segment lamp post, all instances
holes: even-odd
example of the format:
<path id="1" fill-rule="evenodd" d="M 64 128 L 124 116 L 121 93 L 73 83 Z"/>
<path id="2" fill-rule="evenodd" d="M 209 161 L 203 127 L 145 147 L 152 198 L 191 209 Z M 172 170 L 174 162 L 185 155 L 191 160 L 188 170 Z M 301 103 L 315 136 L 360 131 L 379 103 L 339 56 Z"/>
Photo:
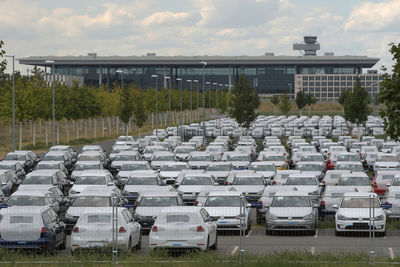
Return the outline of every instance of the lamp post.
<path id="1" fill-rule="evenodd" d="M 227 87 L 227 109 L 228 111 L 229 103 L 229 93 L 230 89 L 229 84 L 225 84 L 225 87 Z"/>
<path id="2" fill-rule="evenodd" d="M 209 88 L 208 87 L 209 92 L 208 93 L 209 109 L 209 120 L 211 117 L 211 82 L 206 82 L 206 86 L 207 84 Z"/>
<path id="3" fill-rule="evenodd" d="M 121 88 L 123 91 L 123 70 L 122 69 L 118 69 L 114 72 L 119 73 L 121 74 Z"/>
<path id="4" fill-rule="evenodd" d="M 192 123 L 192 80 L 187 80 L 186 82 L 190 83 L 190 123 Z"/>
<path id="5" fill-rule="evenodd" d="M 223 84 L 219 84 L 219 85 L 221 88 L 221 104 L 224 102 L 222 102 L 223 100 L 223 87 L 224 85 Z M 223 106 L 221 106 L 221 107 L 222 107 Z M 221 108 L 221 110 L 222 110 L 222 109 Z"/>
<path id="6" fill-rule="evenodd" d="M 217 91 L 218 87 L 218 83 L 213 83 L 213 84 L 215 87 L 215 108 L 217 112 L 218 110 L 218 106 L 217 108 L 218 100 Z"/>
<path id="7" fill-rule="evenodd" d="M 203 151 L 205 151 L 206 135 L 205 117 L 205 68 L 207 64 L 207 62 L 201 62 L 202 66 L 203 64 L 202 86 L 203 104 L 203 138 Z"/>
<path id="8" fill-rule="evenodd" d="M 196 83 L 197 94 L 196 95 L 196 106 L 197 120 L 199 120 L 199 116 L 198 112 L 199 106 L 199 86 L 198 82 L 200 81 L 197 80 L 193 80 L 194 83 Z"/>
<path id="9" fill-rule="evenodd" d="M 168 87 L 169 85 L 169 98 L 168 113 L 168 127 L 172 126 L 170 125 L 170 121 L 171 105 L 171 77 L 167 77 L 169 76 L 165 77 L 166 80 L 169 80 Z"/>
<path id="10" fill-rule="evenodd" d="M 12 80 L 13 84 L 12 99 L 12 149 L 14 153 L 15 151 L 15 75 L 14 71 L 15 61 L 15 55 L 6 55 L 4 56 L 12 58 Z"/>
<path id="11" fill-rule="evenodd" d="M 182 126 L 183 125 L 182 116 L 182 93 L 183 95 L 182 88 L 182 78 L 178 78 L 175 80 L 177 80 L 180 86 L 180 123 L 179 121 L 178 125 Z M 183 128 L 184 127 L 181 127 L 181 131 Z M 179 130 L 179 126 L 178 127 Z"/>
<path id="12" fill-rule="evenodd" d="M 55 61 L 51 60 L 46 60 L 45 63 L 50 64 L 52 64 L 52 71 L 51 69 L 52 77 L 52 109 L 53 127 L 53 132 L 52 139 L 53 147 L 55 144 L 55 80 L 54 67 Z"/>
<path id="13" fill-rule="evenodd" d="M 152 78 L 155 78 L 156 86 L 156 135 L 158 139 L 158 80 L 157 82 L 158 75 L 152 75 Z"/>
<path id="14" fill-rule="evenodd" d="M 380 83 L 384 80 L 379 80 L 379 74 L 378 77 L 378 81 L 376 82 L 374 82 L 368 85 L 371 86 L 377 85 L 377 91 L 375 95 L 375 105 L 376 111 L 374 112 L 378 113 L 377 106 L 378 106 L 377 99 L 380 89 Z"/>

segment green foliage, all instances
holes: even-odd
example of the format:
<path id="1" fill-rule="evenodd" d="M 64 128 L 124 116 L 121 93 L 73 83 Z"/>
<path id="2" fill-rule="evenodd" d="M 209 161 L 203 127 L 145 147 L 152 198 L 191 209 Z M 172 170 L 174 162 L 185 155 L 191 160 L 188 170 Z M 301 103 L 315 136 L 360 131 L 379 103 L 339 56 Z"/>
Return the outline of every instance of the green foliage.
<path id="1" fill-rule="evenodd" d="M 147 118 L 147 113 L 145 107 L 145 97 L 144 93 L 137 91 L 135 92 L 134 101 L 134 105 L 133 109 L 134 121 L 136 125 L 140 128 L 142 128 Z"/>
<path id="2" fill-rule="evenodd" d="M 274 95 L 271 99 L 271 103 L 275 106 L 279 104 L 280 100 L 279 96 L 278 95 Z"/>
<path id="3" fill-rule="evenodd" d="M 232 92 L 232 98 L 230 108 L 230 116 L 236 119 L 237 122 L 242 126 L 248 128 L 253 120 L 256 118 L 257 114 L 255 110 L 259 107 L 260 101 L 256 90 L 251 89 L 249 85 L 249 80 L 243 75 L 241 75 Z M 226 99 L 222 99 L 222 102 L 226 102 Z"/>
<path id="4" fill-rule="evenodd" d="M 361 87 L 361 83 L 359 77 L 357 77 L 353 90 L 353 92 L 348 93 L 345 99 L 344 106 L 344 118 L 349 121 L 358 125 L 363 124 L 367 121 L 368 114 L 370 113 L 369 105 L 369 97 L 368 93 L 366 89 Z"/>
<path id="5" fill-rule="evenodd" d="M 126 124 L 128 123 L 133 113 L 133 104 L 134 100 L 133 96 L 133 92 L 132 88 L 128 87 L 121 90 L 119 112 L 119 116 L 122 122 Z"/>
<path id="6" fill-rule="evenodd" d="M 291 108 L 291 102 L 285 92 L 282 97 L 279 105 L 279 109 L 283 114 L 287 116 Z"/>
<path id="7" fill-rule="evenodd" d="M 393 57 L 394 64 L 392 68 L 392 74 L 387 73 L 387 69 L 383 68 L 384 73 L 383 75 L 384 79 L 381 83 L 379 96 L 378 101 L 386 106 L 384 108 L 380 113 L 380 114 L 384 120 L 385 128 L 390 137 L 395 140 L 400 140 L 400 114 L 399 110 L 400 104 L 400 43 L 397 45 L 391 42 L 390 47 L 390 52 Z"/>
<path id="8" fill-rule="evenodd" d="M 300 112 L 300 116 L 301 114 L 301 112 L 302 108 L 306 106 L 307 104 L 307 100 L 306 96 L 303 91 L 299 91 L 298 93 L 297 91 L 295 102 Z"/>
<path id="9" fill-rule="evenodd" d="M 0 41 L 0 75 L 2 75 L 3 74 L 5 70 L 7 65 L 7 61 L 4 58 L 4 56 L 6 52 L 2 48 L 4 44 L 4 43 L 1 39 Z"/>
<path id="10" fill-rule="evenodd" d="M 346 90 L 342 91 L 338 100 L 338 103 L 344 107 L 345 102 L 346 98 L 350 95 L 348 94 L 351 94 L 351 91 L 349 90 Z"/>

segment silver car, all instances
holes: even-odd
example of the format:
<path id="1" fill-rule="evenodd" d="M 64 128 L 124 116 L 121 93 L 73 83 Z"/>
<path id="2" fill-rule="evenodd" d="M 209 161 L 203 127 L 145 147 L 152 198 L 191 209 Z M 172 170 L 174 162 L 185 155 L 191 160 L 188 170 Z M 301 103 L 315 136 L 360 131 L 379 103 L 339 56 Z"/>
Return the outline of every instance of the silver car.
<path id="1" fill-rule="evenodd" d="M 270 234 L 275 231 L 310 231 L 311 234 L 315 234 L 317 221 L 317 212 L 318 204 L 313 204 L 311 198 L 306 192 L 296 191 L 281 191 L 276 193 L 271 204 L 268 208 L 266 215 L 266 235 Z"/>

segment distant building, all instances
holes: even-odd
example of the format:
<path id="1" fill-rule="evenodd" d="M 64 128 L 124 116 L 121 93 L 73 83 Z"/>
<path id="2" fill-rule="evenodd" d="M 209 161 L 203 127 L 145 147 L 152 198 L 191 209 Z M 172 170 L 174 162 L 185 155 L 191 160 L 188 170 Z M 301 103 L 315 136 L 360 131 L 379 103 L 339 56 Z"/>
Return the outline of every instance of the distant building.
<path id="1" fill-rule="evenodd" d="M 189 84 L 185 80 L 198 80 L 201 86 L 203 67 L 200 62 L 204 61 L 208 63 L 205 69 L 205 79 L 214 91 L 216 87 L 231 88 L 242 73 L 249 78 L 251 85 L 262 95 L 289 93 L 294 94 L 295 75 L 323 74 L 330 75 L 350 75 L 362 72 L 363 68 L 372 68 L 380 59 L 364 56 L 335 56 L 331 51 L 322 56 L 316 56 L 320 46 L 315 36 L 305 36 L 303 44 L 294 44 L 293 49 L 301 51 L 303 55 L 297 56 L 280 56 L 268 51 L 263 56 L 158 56 L 154 53 L 148 53 L 142 56 L 99 56 L 95 53 L 90 53 L 86 56 L 35 56 L 19 59 L 19 63 L 32 66 L 51 67 L 51 65 L 45 63 L 46 59 L 54 61 L 56 74 L 82 77 L 85 84 L 99 85 L 103 84 L 110 85 L 116 81 L 120 82 L 122 74 L 116 73 L 116 69 L 122 69 L 124 83 L 135 83 L 142 88 L 155 87 L 155 80 L 151 75 L 158 74 L 158 85 L 167 87 L 168 83 L 166 77 L 171 77 L 172 86 L 178 88 L 177 78 L 182 78 L 184 88 L 188 88 Z"/>
<path id="2" fill-rule="evenodd" d="M 77 82 L 79 86 L 82 86 L 84 82 L 84 78 L 80 76 L 74 76 L 62 74 L 55 74 L 54 77 L 55 81 L 66 85 L 71 86 L 75 83 L 73 82 Z M 53 77 L 50 73 L 46 73 L 44 76 L 44 80 L 45 80 L 48 86 L 50 86 L 52 85 Z"/>

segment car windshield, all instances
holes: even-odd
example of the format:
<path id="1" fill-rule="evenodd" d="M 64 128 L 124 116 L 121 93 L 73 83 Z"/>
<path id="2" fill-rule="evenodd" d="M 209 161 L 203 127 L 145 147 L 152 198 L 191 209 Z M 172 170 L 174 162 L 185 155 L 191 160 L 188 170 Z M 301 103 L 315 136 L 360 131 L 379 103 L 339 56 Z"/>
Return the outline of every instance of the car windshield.
<path id="1" fill-rule="evenodd" d="M 64 161 L 64 156 L 62 155 L 48 155 L 48 154 L 44 156 L 43 161 Z"/>
<path id="2" fill-rule="evenodd" d="M 240 201 L 241 201 L 239 196 L 209 196 L 204 205 L 206 207 L 240 207 Z"/>
<path id="3" fill-rule="evenodd" d="M 206 176 L 198 176 L 194 177 L 184 177 L 181 183 L 181 185 L 212 185 L 213 183 L 211 178 Z"/>
<path id="4" fill-rule="evenodd" d="M 116 157 L 115 155 L 114 161 L 126 161 L 135 160 L 137 159 L 135 155 L 117 155 Z"/>
<path id="5" fill-rule="evenodd" d="M 12 196 L 8 199 L 7 204 L 8 207 L 17 206 L 41 206 L 45 205 L 44 197 L 36 196 Z"/>
<path id="6" fill-rule="evenodd" d="M 106 196 L 78 196 L 74 201 L 72 205 L 72 207 L 110 207 L 111 205 L 111 198 Z"/>
<path id="7" fill-rule="evenodd" d="M 25 161 L 25 155 L 19 154 L 7 154 L 5 158 L 4 159 L 4 160 L 17 161 Z"/>
<path id="8" fill-rule="evenodd" d="M 228 155 L 227 160 L 228 161 L 249 161 L 249 157 L 245 155 Z"/>
<path id="9" fill-rule="evenodd" d="M 368 208 L 372 207 L 376 208 L 380 208 L 380 206 L 378 198 L 374 198 L 373 200 L 367 197 L 344 197 L 343 199 L 340 207 L 343 208 Z"/>
<path id="10" fill-rule="evenodd" d="M 209 152 L 222 152 L 222 149 L 220 147 L 214 146 L 210 146 L 212 147 L 207 147 L 206 151 Z"/>
<path id="11" fill-rule="evenodd" d="M 91 170 L 96 170 L 100 169 L 100 165 L 97 163 L 95 164 L 77 164 L 75 165 L 75 169 L 76 171 Z"/>
<path id="12" fill-rule="evenodd" d="M 364 170 L 363 171 L 363 166 L 360 164 L 338 164 L 336 168 L 338 170 L 346 170 L 356 172 L 363 172 Z"/>
<path id="13" fill-rule="evenodd" d="M 370 182 L 368 177 L 342 177 L 339 181 L 339 185 L 346 186 L 370 186 Z"/>
<path id="14" fill-rule="evenodd" d="M 156 196 L 152 197 L 143 197 L 138 206 L 141 207 L 160 207 L 177 206 L 178 204 L 177 199 L 178 198 L 174 196 L 170 197 L 164 196 L 166 197 L 160 196 Z"/>
<path id="15" fill-rule="evenodd" d="M 107 224 L 111 222 L 111 215 L 106 215 L 100 214 L 102 215 L 88 215 L 87 217 L 87 221 L 89 224 L 92 223 L 107 223 Z"/>
<path id="16" fill-rule="evenodd" d="M 50 176 L 28 176 L 23 180 L 22 184 L 52 184 L 52 177 Z"/>
<path id="17" fill-rule="evenodd" d="M 296 170 L 307 171 L 321 171 L 321 169 L 319 165 L 317 164 L 297 164 L 295 167 Z"/>
<path id="18" fill-rule="evenodd" d="M 33 216 L 10 216 L 10 224 L 18 223 L 31 224 L 33 223 Z"/>
<path id="19" fill-rule="evenodd" d="M 316 185 L 318 184 L 317 181 L 314 177 L 289 177 L 287 180 L 286 185 Z"/>
<path id="20" fill-rule="evenodd" d="M 190 161 L 212 161 L 212 160 L 211 156 L 207 155 L 193 155 L 192 157 L 191 155 Z"/>
<path id="21" fill-rule="evenodd" d="M 223 164 L 219 165 L 208 165 L 206 169 L 206 171 L 230 171 L 231 169 L 231 165 L 229 164 Z"/>
<path id="22" fill-rule="evenodd" d="M 80 155 L 79 158 L 80 161 L 98 161 L 100 160 L 100 156 L 98 155 Z"/>
<path id="23" fill-rule="evenodd" d="M 183 147 L 178 147 L 175 149 L 175 153 L 179 154 L 180 153 L 184 154 L 185 153 L 189 153 L 193 151 L 194 149 L 190 147 L 187 148 Z"/>
<path id="24" fill-rule="evenodd" d="M 130 171 L 143 170 L 147 170 L 149 169 L 146 164 L 125 164 L 121 167 L 120 171 Z"/>
<path id="25" fill-rule="evenodd" d="M 272 202 L 271 207 L 311 207 L 311 205 L 309 197 L 305 196 L 275 196 Z"/>
<path id="26" fill-rule="evenodd" d="M 360 159 L 358 155 L 348 154 L 344 155 L 339 155 L 338 154 L 337 161 L 360 161 Z"/>
<path id="27" fill-rule="evenodd" d="M 0 169 L 5 170 L 14 170 L 15 166 L 16 165 L 4 164 L 0 164 Z"/>
<path id="28" fill-rule="evenodd" d="M 397 156 L 393 156 L 385 155 L 386 156 L 381 156 L 377 157 L 376 162 L 398 162 L 398 158 Z"/>
<path id="29" fill-rule="evenodd" d="M 182 165 L 184 164 L 178 165 L 170 165 L 166 164 L 161 167 L 160 171 L 179 171 L 186 170 L 188 169 L 187 165 Z"/>
<path id="30" fill-rule="evenodd" d="M 274 165 L 250 165 L 249 168 L 249 170 L 262 171 L 275 171 L 275 169 Z"/>
<path id="31" fill-rule="evenodd" d="M 158 185 L 158 182 L 156 177 L 130 177 L 127 182 L 126 184 L 129 185 Z"/>
<path id="32" fill-rule="evenodd" d="M 175 161 L 175 159 L 173 155 L 156 155 L 155 157 L 154 155 L 153 161 Z"/>
<path id="33" fill-rule="evenodd" d="M 300 161 L 323 161 L 322 156 L 314 155 L 310 156 L 312 155 L 303 155 L 300 159 Z"/>
<path id="34" fill-rule="evenodd" d="M 57 164 L 38 164 L 35 168 L 35 170 L 41 170 L 56 169 L 60 169 L 60 166 Z"/>
<path id="35" fill-rule="evenodd" d="M 163 150 L 162 148 L 150 147 L 146 147 L 143 153 L 146 154 L 151 154 L 157 151 L 161 151 Z"/>
<path id="36" fill-rule="evenodd" d="M 106 180 L 105 177 L 101 176 L 78 176 L 75 183 L 77 185 L 104 185 L 106 184 Z"/>
<path id="37" fill-rule="evenodd" d="M 392 186 L 400 186 L 400 177 L 396 178 L 394 178 L 392 184 Z"/>
<path id="38" fill-rule="evenodd" d="M 263 157 L 263 161 L 285 161 L 284 157 L 282 156 L 276 155 L 278 156 L 268 155 L 264 155 Z"/>
<path id="39" fill-rule="evenodd" d="M 233 182 L 232 184 L 235 185 L 264 185 L 264 181 L 262 177 L 236 177 Z"/>

